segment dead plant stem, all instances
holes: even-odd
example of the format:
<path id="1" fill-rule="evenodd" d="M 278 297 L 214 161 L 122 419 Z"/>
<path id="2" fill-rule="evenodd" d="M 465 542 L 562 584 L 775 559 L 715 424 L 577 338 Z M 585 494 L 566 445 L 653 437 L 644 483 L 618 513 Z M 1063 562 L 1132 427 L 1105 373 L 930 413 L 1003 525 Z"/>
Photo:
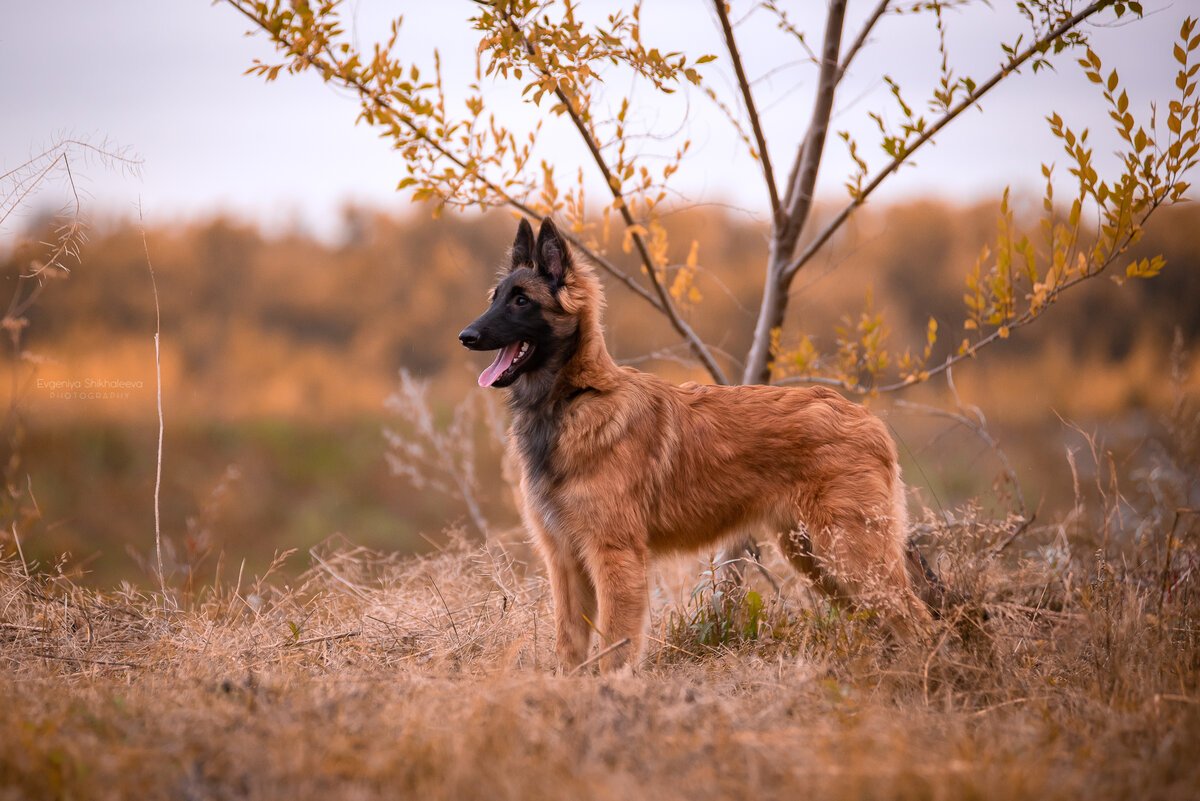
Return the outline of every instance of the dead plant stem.
<path id="1" fill-rule="evenodd" d="M 150 257 L 141 206 L 139 198 L 139 224 L 146 261 L 151 281 L 156 313 L 156 327 L 154 335 L 158 431 L 157 440 L 156 470 L 154 498 L 155 540 L 158 577 L 164 608 L 168 602 L 162 556 L 161 535 L 161 519 L 160 502 L 162 471 L 164 427 L 161 368 L 160 336 L 161 332 L 161 312 L 155 275 Z"/>

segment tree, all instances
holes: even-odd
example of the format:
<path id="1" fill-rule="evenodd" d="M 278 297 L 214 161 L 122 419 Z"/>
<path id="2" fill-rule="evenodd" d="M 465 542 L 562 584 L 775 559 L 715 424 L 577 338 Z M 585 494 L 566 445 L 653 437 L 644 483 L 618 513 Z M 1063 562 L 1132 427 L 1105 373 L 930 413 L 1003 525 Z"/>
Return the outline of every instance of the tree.
<path id="1" fill-rule="evenodd" d="M 816 381 L 858 393 L 886 392 L 926 380 L 1035 319 L 1065 291 L 1114 267 L 1157 207 L 1184 199 L 1187 173 L 1197 164 L 1199 100 L 1194 59 L 1200 41 L 1193 19 L 1184 20 L 1174 52 L 1179 66 L 1165 121 L 1152 103 L 1148 120 L 1137 122 L 1116 70 L 1106 71 L 1082 24 L 1142 15 L 1141 3 L 1098 0 L 1077 9 L 1071 0 L 1024 0 L 1017 4 L 1029 28 L 1016 42 L 1001 44 L 1002 66 L 982 80 L 956 75 L 947 55 L 944 18 L 948 9 L 978 5 L 968 0 L 878 0 L 846 47 L 846 0 L 829 0 L 819 54 L 809 49 L 805 35 L 775 0 L 765 0 L 754 9 L 771 14 L 818 71 L 816 90 L 785 181 L 770 155 L 752 79 L 746 74 L 730 6 L 721 0 L 712 3 L 726 49 L 720 56 L 662 52 L 643 40 L 639 2 L 596 23 L 583 22 L 581 4 L 567 0 L 476 0 L 471 23 L 478 37 L 476 77 L 458 111 L 448 99 L 436 50 L 431 71 L 395 52 L 402 21 L 393 22 L 390 40 L 368 49 L 356 46 L 343 25 L 339 2 L 225 0 L 267 34 L 285 60 L 275 64 L 257 62 L 249 71 L 273 81 L 280 73 L 314 70 L 327 82 L 353 90 L 360 104 L 360 119 L 379 128 L 404 156 L 408 174 L 398 185 L 416 200 L 435 201 L 435 208 L 505 205 L 534 218 L 550 212 L 566 220 L 575 244 L 616 280 L 664 316 L 715 382 L 727 383 L 736 359 L 718 354 L 696 334 L 680 310 L 695 301 L 696 246 L 682 266 L 669 264 L 667 231 L 661 218 L 672 176 L 689 154 L 686 126 L 672 133 L 634 130 L 629 113 L 638 90 L 668 95 L 682 88 L 702 94 L 719 106 L 761 168 L 770 224 L 759 311 L 740 380 L 745 383 Z M 793 280 L 880 186 L 967 110 L 981 105 L 990 91 L 1022 70 L 1050 69 L 1073 55 L 1108 108 L 1118 140 L 1120 167 L 1104 178 L 1099 174 L 1089 130 L 1076 131 L 1055 112 L 1046 118 L 1070 160 L 1070 207 L 1062 213 L 1055 202 L 1054 166 L 1041 165 L 1046 181 L 1041 244 L 1018 232 L 1006 193 L 1000 205 L 998 237 L 967 274 L 963 342 L 950 350 L 938 345 L 941 325 L 931 316 L 924 341 L 897 360 L 888 352 L 887 325 L 869 308 L 839 331 L 837 352 L 820 353 L 809 336 L 784 331 Z M 938 87 L 921 107 L 906 102 L 901 87 L 884 74 L 898 110 L 868 112 L 879 128 L 881 158 L 869 157 L 848 132 L 839 132 L 856 167 L 846 180 L 847 201 L 819 230 L 810 230 L 814 192 L 843 78 L 890 17 L 903 13 L 928 16 L 939 33 L 941 64 Z M 540 122 L 520 131 L 514 114 L 486 106 L 487 83 L 517 83 L 524 103 L 570 123 L 611 197 L 597 216 L 589 215 L 583 167 L 566 183 L 552 164 L 535 162 Z M 1129 264 L 1117 279 L 1152 276 L 1162 268 L 1161 258 Z M 729 66 L 736 97 L 726 97 L 710 75 L 718 61 Z M 635 255 L 634 264 L 607 245 L 611 216 L 623 229 L 623 249 Z M 650 135 L 673 151 L 662 165 L 638 147 Z M 613 89 L 616 75 L 629 79 L 625 93 Z"/>

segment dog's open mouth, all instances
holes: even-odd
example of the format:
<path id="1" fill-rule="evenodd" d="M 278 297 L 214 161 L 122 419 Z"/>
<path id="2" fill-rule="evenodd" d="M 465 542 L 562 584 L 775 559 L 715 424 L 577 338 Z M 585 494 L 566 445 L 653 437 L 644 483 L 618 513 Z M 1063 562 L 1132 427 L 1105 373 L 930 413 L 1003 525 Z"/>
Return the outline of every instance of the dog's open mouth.
<path id="1" fill-rule="evenodd" d="M 502 348 L 499 352 L 493 363 L 480 374 L 478 382 L 481 387 L 488 387 L 499 383 L 502 387 L 508 384 L 515 376 L 519 368 L 530 356 L 534 349 L 530 343 L 518 341 Z"/>

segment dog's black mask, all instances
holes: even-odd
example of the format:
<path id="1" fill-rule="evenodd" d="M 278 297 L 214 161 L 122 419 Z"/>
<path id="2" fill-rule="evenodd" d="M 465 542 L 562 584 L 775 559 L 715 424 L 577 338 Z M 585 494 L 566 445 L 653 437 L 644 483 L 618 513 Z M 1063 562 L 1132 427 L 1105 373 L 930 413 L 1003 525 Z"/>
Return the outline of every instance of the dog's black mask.
<path id="1" fill-rule="evenodd" d="M 527 220 L 521 220 L 512 250 L 509 272 L 494 289 L 488 310 L 460 333 L 460 343 L 472 350 L 499 350 L 495 361 L 479 375 L 479 386 L 508 387 L 520 376 L 542 369 L 563 349 L 565 336 L 554 323 L 563 314 L 556 298 L 565 283 L 567 273 L 571 266 L 569 251 L 551 220 L 547 217 L 541 224 L 535 248 L 532 228 Z"/>

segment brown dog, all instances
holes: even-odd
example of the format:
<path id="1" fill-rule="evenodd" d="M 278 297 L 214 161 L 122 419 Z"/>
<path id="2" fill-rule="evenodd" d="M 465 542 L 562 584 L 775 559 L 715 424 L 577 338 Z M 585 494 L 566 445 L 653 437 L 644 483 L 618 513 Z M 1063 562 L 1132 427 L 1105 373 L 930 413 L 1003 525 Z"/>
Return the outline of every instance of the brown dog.
<path id="1" fill-rule="evenodd" d="M 781 548 L 792 564 L 826 592 L 874 608 L 900 635 L 911 636 L 930 622 L 929 611 L 913 590 L 931 587 L 918 554 L 907 549 L 907 511 L 895 447 L 882 421 L 827 388 L 678 386 L 614 362 L 605 346 L 601 322 L 603 290 L 591 267 L 575 257 L 548 217 L 534 240 L 532 227 L 522 219 L 511 254 L 511 263 L 493 291 L 489 309 L 459 335 L 466 348 L 500 352 L 479 377 L 480 386 L 509 387 L 513 418 L 509 446 L 521 469 L 525 521 L 546 560 L 555 602 L 558 658 L 565 669 L 587 659 L 593 626 L 609 644 L 629 637 L 631 644 L 604 658 L 602 669 L 637 661 L 647 609 L 647 565 L 651 554 L 713 545 L 730 536 L 766 529 L 778 533 Z"/>

